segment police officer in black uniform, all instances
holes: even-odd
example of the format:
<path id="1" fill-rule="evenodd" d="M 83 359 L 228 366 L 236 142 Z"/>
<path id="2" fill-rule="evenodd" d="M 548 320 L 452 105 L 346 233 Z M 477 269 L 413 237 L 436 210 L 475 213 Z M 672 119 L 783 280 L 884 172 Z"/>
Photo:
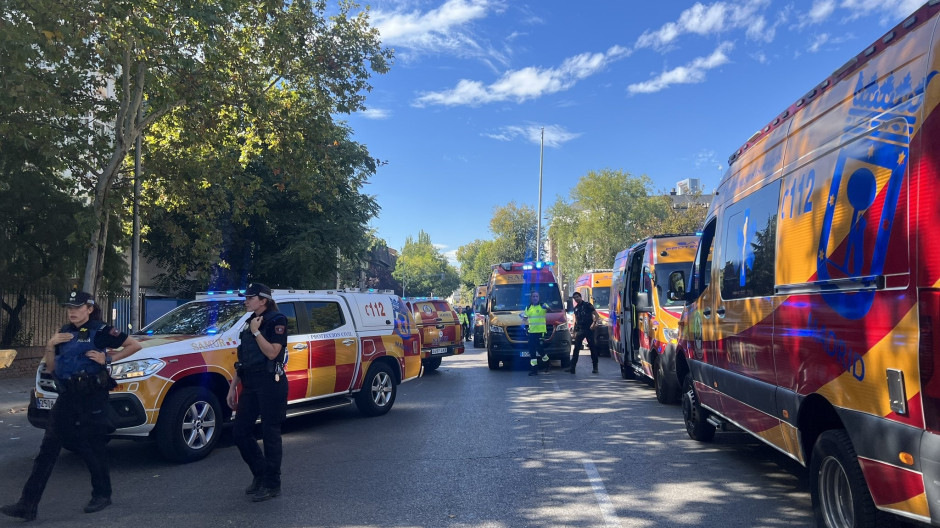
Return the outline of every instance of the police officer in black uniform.
<path id="1" fill-rule="evenodd" d="M 112 491 L 106 450 L 107 436 L 114 429 L 108 417 L 108 392 L 114 386 L 106 367 L 113 360 L 121 360 L 140 350 L 141 345 L 134 339 L 101 321 L 100 310 L 87 292 L 73 292 L 63 304 L 67 309 L 69 323 L 62 327 L 47 343 L 43 360 L 47 370 L 53 374 L 59 393 L 49 416 L 39 453 L 17 503 L 0 508 L 3 514 L 29 521 L 35 519 L 39 502 L 64 442 L 68 442 L 84 460 L 91 474 L 92 498 L 84 508 L 84 513 L 98 512 L 111 504 Z"/>
<path id="2" fill-rule="evenodd" d="M 236 413 L 233 430 L 233 437 L 243 459 L 248 464 L 253 476 L 252 484 L 244 491 L 256 502 L 265 501 L 280 495 L 280 472 L 282 456 L 281 424 L 286 414 L 288 385 L 284 369 L 286 358 L 287 328 L 288 320 L 278 310 L 270 288 L 261 283 L 254 283 L 249 285 L 244 293 L 246 310 L 253 312 L 241 333 L 235 376 L 231 383 L 226 402 Z M 252 433 L 253 428 L 259 414 L 261 418 L 263 453 Z M 241 394 L 236 393 L 240 382 L 242 386 Z"/>
<path id="3" fill-rule="evenodd" d="M 575 373 L 580 351 L 584 340 L 587 340 L 593 366 L 593 373 L 598 373 L 598 353 L 595 346 L 593 336 L 594 330 L 598 316 L 595 307 L 589 302 L 582 300 L 582 296 L 579 292 L 575 292 L 572 296 L 576 304 L 574 310 L 575 328 L 574 349 L 570 367 L 568 371 L 573 374 Z"/>

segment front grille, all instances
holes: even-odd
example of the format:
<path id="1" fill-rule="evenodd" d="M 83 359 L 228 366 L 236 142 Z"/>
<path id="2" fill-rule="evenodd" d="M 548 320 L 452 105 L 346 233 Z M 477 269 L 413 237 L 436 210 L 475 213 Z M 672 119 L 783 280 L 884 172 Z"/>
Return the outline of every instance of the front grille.
<path id="1" fill-rule="evenodd" d="M 528 329 L 524 326 L 507 326 L 505 329 L 507 337 L 510 341 L 517 342 L 528 342 Z M 547 326 L 547 332 L 544 339 L 551 339 L 553 332 L 553 326 Z"/>

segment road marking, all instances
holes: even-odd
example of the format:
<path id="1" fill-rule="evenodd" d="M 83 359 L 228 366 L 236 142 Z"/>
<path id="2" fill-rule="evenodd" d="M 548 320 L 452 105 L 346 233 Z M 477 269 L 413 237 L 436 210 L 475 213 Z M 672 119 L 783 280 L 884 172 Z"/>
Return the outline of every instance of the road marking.
<path id="1" fill-rule="evenodd" d="M 554 389 L 556 392 L 560 391 L 560 386 L 559 386 L 557 381 L 555 380 L 552 381 L 552 382 Z"/>
<path id="2" fill-rule="evenodd" d="M 593 462 L 589 460 L 584 460 L 584 467 L 591 484 L 603 518 L 606 526 L 611 527 L 619 527 L 621 526 L 602 480 Z"/>

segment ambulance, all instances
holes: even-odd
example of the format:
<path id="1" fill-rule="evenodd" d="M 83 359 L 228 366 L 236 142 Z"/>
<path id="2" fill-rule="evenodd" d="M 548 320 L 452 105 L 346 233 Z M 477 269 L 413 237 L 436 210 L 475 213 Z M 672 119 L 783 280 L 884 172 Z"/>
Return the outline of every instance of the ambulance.
<path id="1" fill-rule="evenodd" d="M 111 392 L 109 414 L 117 437 L 137 439 L 153 438 L 163 455 L 175 462 L 191 462 L 205 457 L 217 445 L 224 423 L 230 420 L 233 412 L 224 403 L 234 372 L 239 335 L 248 318 L 243 299 L 234 291 L 204 293 L 159 318 L 133 337 L 141 342 L 143 349 L 108 368 L 119 385 Z M 356 290 L 273 290 L 273 298 L 288 321 L 286 376 L 288 380 L 288 417 L 355 404 L 362 414 L 373 417 L 387 413 L 396 401 L 398 384 L 417 378 L 421 371 L 420 341 L 412 315 L 403 301 L 392 292 L 361 293 Z M 57 395 L 55 381 L 42 363 L 37 370 L 36 385 L 27 411 L 30 424 L 44 429 Z"/>
<path id="2" fill-rule="evenodd" d="M 586 272 L 579 277 L 575 284 L 575 291 L 594 306 L 599 316 L 599 322 L 595 328 L 593 337 L 596 348 L 601 355 L 606 355 L 609 351 L 609 335 L 610 314 L 609 309 L 612 279 L 612 269 L 594 269 Z"/>
<path id="3" fill-rule="evenodd" d="M 488 321 L 484 329 L 488 363 L 490 370 L 498 369 L 501 362 L 506 367 L 529 362 L 528 331 L 521 315 L 529 304 L 531 291 L 540 293 L 540 302 L 548 306 L 546 317 L 547 331 L 544 343 L 544 351 L 551 359 L 560 361 L 562 367 L 570 366 L 571 337 L 568 328 L 559 287 L 550 262 L 506 262 L 493 266 L 487 290 L 487 301 L 483 312 Z"/>
<path id="4" fill-rule="evenodd" d="M 899 516 L 940 527 L 940 110 L 940 1 L 930 1 L 792 103 L 734 153 L 706 219 L 688 286 L 686 309 L 682 317 L 678 374 L 683 377 L 682 404 L 687 433 L 695 440 L 709 441 L 718 429 L 736 426 L 807 467 L 816 524 L 825 527 L 889 526 Z"/>
<path id="5" fill-rule="evenodd" d="M 680 385 L 676 371 L 676 356 L 678 337 L 678 323 L 684 307 L 684 295 L 678 294 L 668 295 L 670 277 L 676 279 L 675 271 L 681 271 L 687 277 L 698 245 L 698 237 L 693 234 L 665 234 L 648 238 L 621 252 L 615 260 L 621 272 L 610 306 L 611 313 L 616 314 L 610 347 L 611 354 L 620 365 L 621 375 L 626 379 L 640 379 L 653 384 L 658 402 L 675 404 L 680 398 Z M 673 283 L 671 291 L 682 291 L 685 285 Z"/>
<path id="6" fill-rule="evenodd" d="M 440 367 L 443 357 L 463 354 L 465 350 L 464 343 L 463 328 L 458 319 L 458 315 L 447 300 L 436 298 L 408 298 L 404 301 L 412 313 L 418 333 L 421 338 L 421 359 L 425 372 L 433 371 Z"/>
<path id="7" fill-rule="evenodd" d="M 473 348 L 481 348 L 485 347 L 485 334 L 486 316 L 482 313 L 485 308 L 487 296 L 487 285 L 481 285 L 476 287 L 473 303 L 473 311 L 474 317 L 472 323 L 473 327 L 472 332 Z"/>

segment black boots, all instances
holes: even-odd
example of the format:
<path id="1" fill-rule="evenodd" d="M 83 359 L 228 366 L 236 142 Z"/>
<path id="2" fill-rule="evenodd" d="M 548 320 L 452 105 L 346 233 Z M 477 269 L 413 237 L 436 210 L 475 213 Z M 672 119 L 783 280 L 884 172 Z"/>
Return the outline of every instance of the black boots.
<path id="1" fill-rule="evenodd" d="M 11 517 L 20 518 L 26 521 L 31 521 L 35 519 L 37 514 L 37 510 L 36 506 L 30 507 L 18 501 L 17 503 L 0 507 L 0 513 Z"/>
<path id="2" fill-rule="evenodd" d="M 93 497 L 84 508 L 83 511 L 86 513 L 92 513 L 100 511 L 112 504 L 111 499 L 106 497 Z"/>
<path id="3" fill-rule="evenodd" d="M 262 487 L 262 477 L 258 476 L 254 476 L 251 485 L 245 489 L 245 495 L 251 495 L 257 493 Z"/>

